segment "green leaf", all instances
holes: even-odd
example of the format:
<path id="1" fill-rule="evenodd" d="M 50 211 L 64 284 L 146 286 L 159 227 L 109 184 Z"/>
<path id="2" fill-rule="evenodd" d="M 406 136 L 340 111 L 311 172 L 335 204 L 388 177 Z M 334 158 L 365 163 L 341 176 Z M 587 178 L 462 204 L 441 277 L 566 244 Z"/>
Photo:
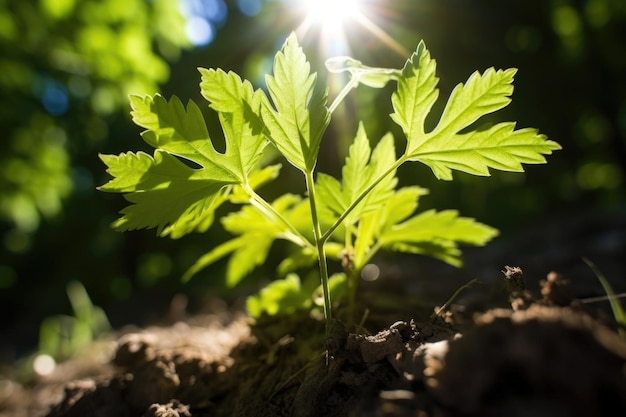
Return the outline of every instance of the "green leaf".
<path id="1" fill-rule="evenodd" d="M 153 157 L 142 152 L 136 153 L 129 152 L 118 155 L 100 155 L 101 159 L 108 167 L 107 172 L 116 177 L 98 189 L 103 191 L 126 192 L 125 198 L 133 204 L 121 210 L 122 217 L 112 224 L 115 229 L 122 231 L 144 228 L 157 228 L 158 234 L 177 238 L 194 230 L 203 231 L 210 225 L 214 200 L 219 196 L 222 188 L 230 182 L 213 178 L 202 170 L 192 169 L 170 154 L 161 150 L 156 150 Z"/>
<path id="2" fill-rule="evenodd" d="M 454 210 L 449 210 L 438 212 L 434 210 L 429 210 L 412 217 L 400 224 L 388 225 L 381 233 L 379 239 L 381 246 L 386 248 L 407 251 L 411 248 L 416 253 L 425 252 L 436 257 L 451 258 L 446 261 L 454 265 L 459 263 L 460 252 L 456 252 L 457 244 L 466 244 L 478 246 L 484 245 L 498 234 L 497 230 L 472 219 L 458 216 L 458 212 Z"/>
<path id="3" fill-rule="evenodd" d="M 310 65 L 298 44 L 295 35 L 291 34 L 287 40 L 281 51 L 276 55 L 274 63 L 274 75 L 265 77 L 273 105 L 265 98 L 261 110 L 264 121 L 269 133 L 269 139 L 290 163 L 304 172 L 312 172 L 316 162 L 322 136 L 331 118 L 326 107 L 326 91 L 316 87 L 317 74 L 310 72 Z"/>
<path id="4" fill-rule="evenodd" d="M 317 261 L 317 255 L 316 251 L 310 248 L 298 248 L 298 250 L 291 254 L 281 261 L 277 269 L 279 275 L 283 276 L 296 271 L 297 269 L 314 266 Z"/>
<path id="5" fill-rule="evenodd" d="M 212 144 L 201 112 L 197 105 L 190 101 L 186 109 L 176 96 L 169 101 L 160 96 L 130 97 L 134 123 L 147 129 L 142 134 L 143 139 L 156 150 L 153 157 L 143 152 L 117 155 L 101 155 L 101 159 L 108 167 L 108 171 L 114 178 L 99 188 L 103 191 L 129 193 L 124 197 L 134 204 L 122 210 L 123 217 L 114 223 L 115 228 L 122 231 L 143 228 L 157 228 L 158 234 L 177 238 L 194 231 L 206 231 L 212 223 L 217 199 L 223 195 L 224 186 L 248 183 L 250 174 L 262 154 L 266 141 L 262 133 L 263 125 L 260 118 L 261 92 L 254 93 L 249 82 L 242 82 L 238 76 L 232 73 L 227 74 L 220 70 L 201 70 L 203 77 L 201 88 L 204 96 L 211 101 L 211 106 L 217 111 L 225 133 L 226 149 L 224 153 L 217 152 Z"/>
<path id="6" fill-rule="evenodd" d="M 239 248 L 245 245 L 245 238 L 237 237 L 215 247 L 209 252 L 200 257 L 183 275 L 181 279 L 184 283 L 188 281 L 199 272 L 209 266 L 221 259 L 227 256 Z"/>
<path id="7" fill-rule="evenodd" d="M 281 167 L 280 163 L 275 165 L 268 166 L 257 170 L 253 170 L 249 175 L 248 181 L 248 185 L 254 190 L 261 187 L 274 180 L 278 177 Z M 240 204 L 248 203 L 250 199 L 249 193 L 240 186 L 234 186 L 232 192 L 229 197 L 229 201 Z"/>
<path id="8" fill-rule="evenodd" d="M 320 210 L 326 209 L 332 212 L 337 219 L 346 209 L 394 163 L 396 159 L 393 137 L 390 133 L 383 137 L 372 152 L 364 127 L 360 123 L 355 140 L 349 149 L 349 153 L 342 171 L 342 183 L 330 176 L 319 173 L 316 189 L 322 203 Z M 356 224 L 361 217 L 386 202 L 393 194 L 393 190 L 397 182 L 393 171 L 389 173 L 352 211 L 344 220 L 344 224 L 349 225 Z"/>
<path id="9" fill-rule="evenodd" d="M 381 225 L 382 229 L 387 229 L 403 221 L 411 216 L 416 211 L 420 197 L 429 193 L 428 189 L 416 186 L 402 188 L 395 192 L 393 196 L 388 201 L 383 208 L 383 216 L 381 219 Z"/>
<path id="10" fill-rule="evenodd" d="M 290 273 L 283 279 L 274 280 L 261 290 L 258 294 L 248 297 L 246 301 L 246 310 L 250 316 L 257 319 L 266 314 L 271 316 L 292 314 L 299 310 L 310 309 L 316 306 L 323 306 L 322 286 L 315 284 L 319 282 L 319 276 L 315 274 L 310 274 L 302 280 L 296 273 Z M 344 297 L 347 292 L 347 276 L 341 272 L 329 277 L 328 283 L 331 294 L 333 300 L 338 301 Z"/>
<path id="11" fill-rule="evenodd" d="M 373 67 L 363 65 L 361 61 L 355 59 L 348 56 L 338 56 L 327 59 L 325 65 L 329 72 L 338 73 L 347 71 L 356 83 L 361 83 L 373 88 L 383 88 L 390 80 L 397 80 L 401 72 L 396 69 Z"/>
<path id="12" fill-rule="evenodd" d="M 380 240 L 384 243 L 395 241 L 412 242 L 417 242 L 430 241 L 434 239 L 440 239 L 451 240 L 468 244 L 479 245 L 483 245 L 497 235 L 497 231 L 493 228 L 477 222 L 472 218 L 459 217 L 457 210 L 448 210 L 437 212 L 434 210 L 429 210 L 415 216 L 404 222 L 393 226 L 389 229 L 385 231 Z"/>
<path id="13" fill-rule="evenodd" d="M 209 167 L 214 171 L 212 177 L 232 184 L 239 179 L 233 171 L 216 162 L 221 155 L 214 148 L 210 139 L 203 116 L 198 106 L 190 100 L 186 109 L 175 95 L 168 101 L 158 94 L 153 97 L 149 96 L 131 96 L 130 101 L 132 109 L 131 114 L 136 125 L 147 128 L 141 135 L 145 142 L 154 148 L 164 150 L 171 154 L 196 163 L 204 167 Z"/>
<path id="14" fill-rule="evenodd" d="M 370 157 L 370 146 L 363 126 L 361 123 L 354 143 L 350 148 L 350 152 L 342 171 L 343 191 L 349 205 L 353 203 L 361 193 L 383 174 L 395 163 L 396 159 L 393 134 L 388 133 L 379 141 Z M 369 194 L 364 198 L 346 218 L 348 224 L 355 223 L 360 217 L 384 203 L 392 194 L 397 182 L 394 171 L 387 174 Z"/>
<path id="15" fill-rule="evenodd" d="M 469 126 L 484 115 L 494 112 L 508 105 L 511 101 L 510 96 L 513 92 L 513 78 L 518 69 L 496 70 L 491 67 L 481 74 L 477 71 L 470 76 L 466 83 L 457 85 L 451 93 L 441 118 L 434 132 L 441 136 L 452 135 Z"/>
<path id="16" fill-rule="evenodd" d="M 390 249 L 394 251 L 418 255 L 426 256 L 437 259 L 455 267 L 461 267 L 463 263 L 462 260 L 462 252 L 454 242 L 446 240 L 436 240 L 438 241 L 413 243 L 411 244 L 402 242 L 398 242 L 391 245 Z"/>
<path id="17" fill-rule="evenodd" d="M 290 314 L 300 309 L 310 308 L 312 301 L 310 294 L 303 290 L 299 276 L 295 274 L 290 274 L 283 279 L 273 281 L 260 291 L 259 294 L 248 297 L 246 303 L 246 308 L 251 317 L 255 318 L 259 318 L 264 314 L 272 316 L 279 314 Z"/>
<path id="18" fill-rule="evenodd" d="M 379 206 L 377 210 L 366 215 L 360 220 L 357 231 L 354 252 L 354 264 L 357 269 L 363 267 L 373 255 L 370 251 L 383 231 L 389 229 L 398 223 L 402 222 L 414 213 L 418 206 L 419 197 L 428 193 L 429 190 L 416 186 L 402 188 L 394 192 L 386 201 L 384 205 Z"/>
<path id="19" fill-rule="evenodd" d="M 489 167 L 505 171 L 523 172 L 522 163 L 531 164 L 545 163 L 544 154 L 551 154 L 552 150 L 561 148 L 553 142 L 546 140 L 545 136 L 530 128 L 515 130 L 515 123 L 505 122 L 480 130 L 475 130 L 467 133 L 448 136 L 437 135 L 427 142 L 417 151 L 413 152 L 412 159 L 418 160 L 430 166 L 437 178 L 448 180 L 452 179 L 452 169 L 476 175 L 489 176 Z"/>
<path id="20" fill-rule="evenodd" d="M 221 70 L 198 68 L 202 75 L 201 90 L 202 96 L 210 102 L 210 107 L 217 111 L 225 137 L 226 149 L 224 154 L 220 154 L 216 164 L 227 167 L 236 175 L 240 183 L 246 183 L 248 175 L 263 154 L 263 149 L 267 143 L 263 131 L 264 126 L 260 116 L 261 112 L 260 108 L 263 94 L 260 90 L 254 91 L 252 85 L 247 81 L 242 82 L 241 78 L 233 72 L 226 73 Z"/>
<path id="21" fill-rule="evenodd" d="M 249 233 L 243 236 L 244 243 L 236 249 L 232 254 L 227 265 L 226 278 L 226 283 L 227 287 L 233 287 L 237 284 L 256 267 L 264 263 L 268 255 L 270 249 L 276 237 L 264 235 L 260 233 Z"/>
<path id="22" fill-rule="evenodd" d="M 514 130 L 515 123 L 501 123 L 486 129 L 476 129 L 460 134 L 483 116 L 496 111 L 508 105 L 513 89 L 512 82 L 517 69 L 497 70 L 491 68 L 482 73 L 474 72 L 465 84 L 460 84 L 453 90 L 437 126 L 429 133 L 425 132 L 424 122 L 438 95 L 436 87 L 438 80 L 435 76 L 435 63 L 421 42 L 416 52 L 406 63 L 392 99 L 395 112 L 392 117 L 402 128 L 408 140 L 403 159 L 423 162 L 430 167 L 437 178 L 451 181 L 453 169 L 477 175 L 489 175 L 489 168 L 511 171 L 522 171 L 522 163 L 545 163 L 544 156 L 562 148 L 556 142 L 550 141 L 533 129 Z"/>
<path id="23" fill-rule="evenodd" d="M 283 276 L 302 268 L 310 267 L 314 265 L 318 262 L 317 257 L 317 253 L 314 248 L 306 247 L 298 247 L 295 251 L 286 257 L 278 266 L 277 271 L 280 276 Z M 327 258 L 336 260 L 340 259 L 340 255 L 344 249 L 344 245 L 334 242 L 327 242 L 325 245 L 325 250 Z"/>
<path id="24" fill-rule="evenodd" d="M 439 92 L 436 88 L 439 80 L 435 75 L 436 67 L 436 61 L 430 58 L 430 53 L 426 48 L 425 43 L 421 40 L 416 51 L 405 64 L 398 82 L 397 90 L 392 96 L 392 102 L 395 112 L 390 116 L 402 128 L 410 144 L 425 135 L 424 126 L 425 120 L 438 96 Z"/>
<path id="25" fill-rule="evenodd" d="M 240 211 L 228 215 L 222 219 L 222 224 L 227 231 L 238 236 L 231 240 L 215 248 L 204 255 L 189 268 L 183 276 L 183 280 L 188 280 L 202 270 L 227 255 L 231 255 L 227 265 L 226 282 L 229 287 L 234 286 L 256 267 L 264 263 L 275 239 L 283 239 L 290 240 L 290 231 L 283 222 L 269 220 L 268 216 L 258 210 L 255 206 L 245 204 Z M 277 199 L 272 205 L 276 212 L 288 218 L 292 210 L 300 204 L 300 198 L 294 195 L 287 194 Z"/>

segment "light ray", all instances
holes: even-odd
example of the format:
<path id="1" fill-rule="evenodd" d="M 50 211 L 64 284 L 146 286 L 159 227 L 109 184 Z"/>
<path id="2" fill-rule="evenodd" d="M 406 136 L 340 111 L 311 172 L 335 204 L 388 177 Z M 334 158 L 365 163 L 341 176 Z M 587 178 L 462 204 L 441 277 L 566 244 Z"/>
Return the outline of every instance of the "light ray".
<path id="1" fill-rule="evenodd" d="M 300 0 L 300 4 L 304 8 L 305 18 L 295 32 L 303 38 L 315 25 L 319 32 L 320 39 L 319 44 L 320 54 L 327 56 L 348 54 L 350 49 L 346 38 L 345 27 L 353 21 L 361 14 L 359 0 Z"/>
<path id="2" fill-rule="evenodd" d="M 404 47 L 386 32 L 370 19 L 365 15 L 361 13 L 355 16 L 355 20 L 365 28 L 377 37 L 384 43 L 401 56 L 406 57 L 410 56 L 411 52 Z"/>
<path id="3" fill-rule="evenodd" d="M 356 0 L 304 0 L 306 5 L 307 13 L 313 19 L 330 25 L 334 25 L 340 23 L 353 17 L 359 13 L 359 2 Z"/>
<path id="4" fill-rule="evenodd" d="M 350 30 L 350 25 L 358 24 L 377 38 L 396 53 L 404 57 L 410 56 L 410 52 L 367 16 L 368 11 L 365 7 L 365 0 L 299 0 L 298 3 L 304 15 L 304 19 L 296 30 L 297 36 L 304 38 L 314 29 L 319 30 L 319 44 L 320 54 L 326 57 L 341 55 L 350 55 L 350 46 L 346 32 Z"/>

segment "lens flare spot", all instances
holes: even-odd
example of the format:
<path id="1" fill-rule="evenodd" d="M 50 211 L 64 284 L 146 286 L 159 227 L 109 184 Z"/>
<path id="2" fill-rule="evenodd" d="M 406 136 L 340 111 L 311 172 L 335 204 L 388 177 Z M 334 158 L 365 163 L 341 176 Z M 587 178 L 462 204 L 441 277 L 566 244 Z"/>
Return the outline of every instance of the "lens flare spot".
<path id="1" fill-rule="evenodd" d="M 199 16 L 195 16 L 187 20 L 186 27 L 186 32 L 189 40 L 196 46 L 204 46 L 210 44 L 213 40 L 215 35 L 214 30 L 210 22 L 204 18 Z"/>
<path id="2" fill-rule="evenodd" d="M 55 370 L 56 366 L 56 361 L 50 356 L 46 354 L 40 354 L 34 359 L 33 364 L 33 370 L 39 375 L 44 376 L 49 375 Z"/>
<path id="3" fill-rule="evenodd" d="M 240 11 L 246 16 L 251 17 L 258 15 L 262 9 L 263 5 L 261 0 L 238 0 L 237 3 Z"/>

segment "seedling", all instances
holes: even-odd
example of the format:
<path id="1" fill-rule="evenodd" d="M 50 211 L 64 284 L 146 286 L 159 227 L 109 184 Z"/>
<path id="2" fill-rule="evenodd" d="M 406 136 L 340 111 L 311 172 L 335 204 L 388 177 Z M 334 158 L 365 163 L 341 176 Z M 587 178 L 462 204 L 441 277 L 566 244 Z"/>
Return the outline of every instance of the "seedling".
<path id="1" fill-rule="evenodd" d="M 326 91 L 320 85 L 293 33 L 275 57 L 273 74 L 266 77 L 267 93 L 232 72 L 201 68 L 201 93 L 218 115 L 227 145 L 223 153 L 215 150 L 199 107 L 191 100 L 185 107 L 177 97 L 167 100 L 159 95 L 130 98 L 134 122 L 145 129 L 141 138 L 155 149 L 153 156 L 140 151 L 100 156 L 114 178 L 99 188 L 103 191 L 123 193 L 129 203 L 113 226 L 120 231 L 156 227 L 158 235 L 178 238 L 193 232 L 206 232 L 213 223 L 217 208 L 226 204 L 233 210 L 220 220 L 226 230 L 236 236 L 203 255 L 184 275 L 186 280 L 221 258 L 228 256 L 227 283 L 233 286 L 264 261 L 275 239 L 291 241 L 295 249 L 277 268 L 282 278 L 248 300 L 248 307 L 252 315 L 280 313 L 315 306 L 315 295 L 320 293 L 327 324 L 332 320 L 331 295 L 347 291 L 349 306 L 353 306 L 359 274 L 376 253 L 383 249 L 431 256 L 458 267 L 461 263 L 460 244 L 483 245 L 497 235 L 497 230 L 451 210 L 440 211 L 430 210 L 416 213 L 420 197 L 428 193 L 426 189 L 416 186 L 397 188 L 396 170 L 402 165 L 418 162 L 428 165 L 439 180 L 452 180 L 454 170 L 487 177 L 490 169 L 523 172 L 522 164 L 546 163 L 544 156 L 561 147 L 532 128 L 517 129 L 512 121 L 474 128 L 476 120 L 509 104 L 515 69 L 477 71 L 453 90 L 436 127 L 426 132 L 425 120 L 438 97 L 436 65 L 423 41 L 401 70 L 369 67 L 352 58 L 340 57 L 328 61 L 328 69 L 334 72 L 347 71 L 352 78 L 330 106 Z M 359 127 L 339 179 L 315 170 L 321 142 L 333 112 L 348 93 L 360 84 L 377 89 L 390 82 L 398 83 L 391 98 L 394 111 L 390 118 L 402 128 L 407 142 L 398 155 L 390 132 L 372 146 L 362 123 Z M 305 189 L 302 195 L 288 193 L 269 202 L 257 190 L 280 175 L 280 165 L 267 165 L 262 157 L 270 145 L 301 172 Z M 295 272 L 318 263 L 319 271 L 315 281 L 301 279 Z M 329 278 L 328 260 L 341 261 L 344 272 Z"/>
<path id="2" fill-rule="evenodd" d="M 622 338 L 626 340 L 626 311 L 622 306 L 619 300 L 619 298 L 624 296 L 624 294 L 615 294 L 612 287 L 606 277 L 594 263 L 587 258 L 583 258 L 583 260 L 593 272 L 599 281 L 607 297 L 600 297 L 604 300 L 608 299 L 611 307 L 614 318 L 618 326 L 618 333 Z M 594 300 L 587 299 L 582 302 L 589 302 Z"/>
<path id="3" fill-rule="evenodd" d="M 39 354 L 48 355 L 57 360 L 66 359 L 77 354 L 90 345 L 97 339 L 107 335 L 111 330 L 111 326 L 105 313 L 101 308 L 93 305 L 87 291 L 79 281 L 71 281 L 67 286 L 67 293 L 73 312 L 72 316 L 64 315 L 52 316 L 43 320 L 40 327 L 39 346 Z"/>

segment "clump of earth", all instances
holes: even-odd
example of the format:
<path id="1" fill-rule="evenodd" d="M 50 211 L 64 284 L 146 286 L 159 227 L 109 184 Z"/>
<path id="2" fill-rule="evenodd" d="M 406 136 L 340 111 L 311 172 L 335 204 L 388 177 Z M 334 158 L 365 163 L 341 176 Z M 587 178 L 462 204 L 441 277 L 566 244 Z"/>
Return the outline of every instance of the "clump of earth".
<path id="1" fill-rule="evenodd" d="M 626 342 L 611 324 L 591 315 L 573 295 L 568 279 L 551 272 L 534 292 L 527 289 L 522 270 L 507 267 L 504 272 L 508 300 L 506 306 L 477 312 L 456 311 L 451 304 L 425 315 L 396 321 L 391 317 L 371 317 L 360 325 L 347 325 L 337 320 L 326 332 L 324 322 L 302 313 L 280 318 L 265 318 L 254 323 L 242 313 L 226 310 L 208 315 L 190 317 L 171 326 L 122 331 L 115 340 L 95 346 L 84 355 L 57 367 L 56 371 L 30 388 L 6 381 L 0 389 L 0 415 L 22 417 L 111 417 L 328 416 L 408 416 L 431 417 L 477 416 L 626 416 Z"/>

